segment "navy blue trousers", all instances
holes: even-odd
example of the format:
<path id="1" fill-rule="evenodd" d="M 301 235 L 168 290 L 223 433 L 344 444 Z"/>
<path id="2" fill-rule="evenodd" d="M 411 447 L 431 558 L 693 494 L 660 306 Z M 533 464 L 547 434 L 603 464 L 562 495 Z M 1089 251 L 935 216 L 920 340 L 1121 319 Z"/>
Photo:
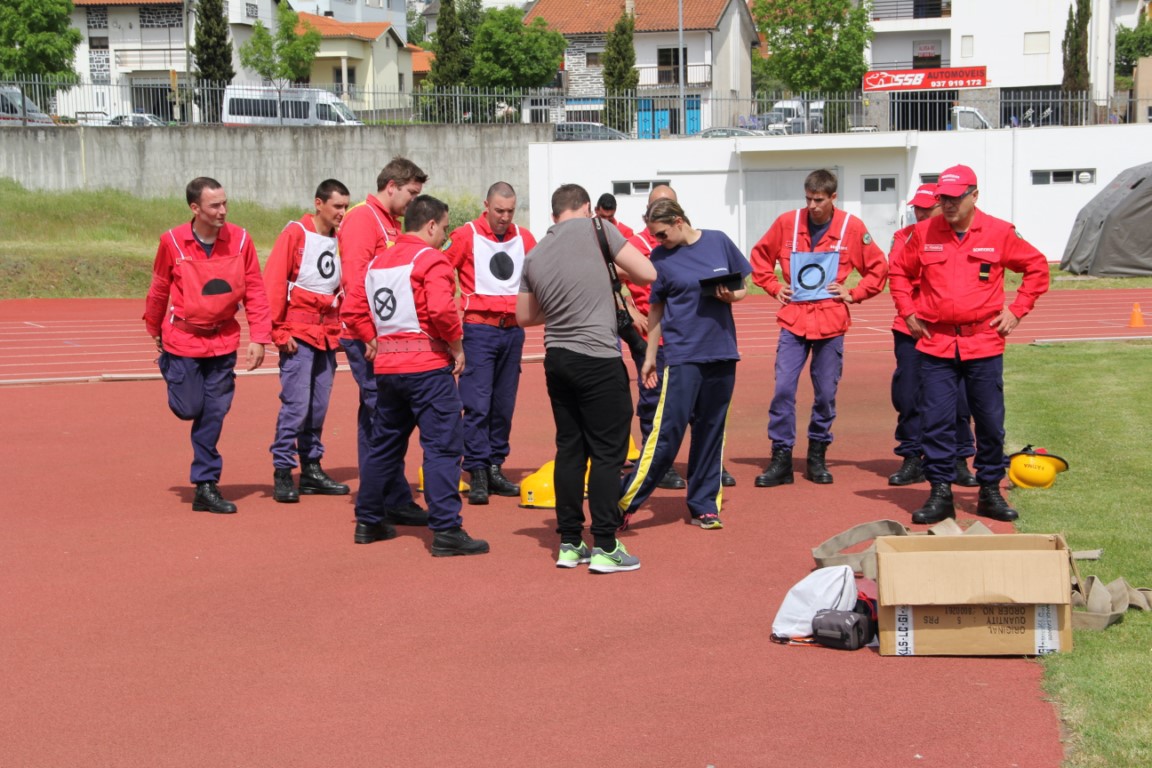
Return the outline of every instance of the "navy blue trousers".
<path id="1" fill-rule="evenodd" d="M 510 433 L 521 371 L 521 359 L 525 336 L 524 330 L 518 327 L 504 328 L 470 322 L 464 326 L 463 344 L 466 366 L 459 379 L 459 390 L 464 409 L 464 469 L 471 472 L 493 464 L 502 466 L 510 451 Z"/>
<path id="2" fill-rule="evenodd" d="M 280 396 L 281 406 L 278 417 L 275 437 L 270 449 L 273 456 L 273 466 L 278 469 L 290 469 L 297 466 L 296 458 L 303 462 L 318 462 L 324 454 L 322 431 L 329 405 L 336 366 L 336 350 L 321 350 L 296 338 L 297 350 L 293 355 L 281 351 L 279 356 Z"/>
<path id="3" fill-rule="evenodd" d="M 781 328 L 779 336 L 775 365 L 775 390 L 769 411 L 768 436 L 774 448 L 792 449 L 795 445 L 796 433 L 796 397 L 799 380 L 803 367 L 811 354 L 810 374 L 814 395 L 814 399 L 808 429 L 808 441 L 832 442 L 831 427 L 836 415 L 835 399 L 843 368 L 844 336 L 825 339 L 811 340 Z"/>
<path id="4" fill-rule="evenodd" d="M 663 386 L 652 432 L 644 443 L 639 461 L 633 472 L 624 479 L 619 507 L 623 514 L 631 514 L 646 501 L 672 464 L 681 446 L 686 431 L 691 428 L 688 470 L 687 504 L 692 517 L 719 513 L 722 500 L 721 472 L 726 419 L 734 388 L 736 365 L 735 360 L 706 363 L 691 363 L 667 366 L 663 376 Z"/>
<path id="5" fill-rule="evenodd" d="M 951 483 L 955 478 L 955 460 L 958 450 L 956 440 L 955 417 L 960 390 L 965 391 L 975 427 L 976 449 L 974 464 L 976 477 L 981 484 L 996 485 L 1004 478 L 1007 462 L 1004 451 L 1003 355 L 971 360 L 942 358 L 920 353 L 922 436 L 925 475 L 931 483 Z"/>
<path id="6" fill-rule="evenodd" d="M 222 458 L 217 448 L 225 416 L 230 409 L 235 390 L 235 377 L 236 353 L 219 356 L 200 358 L 183 357 L 162 351 L 157 362 L 167 386 L 168 404 L 173 413 L 182 420 L 191 421 L 191 440 L 193 451 L 190 480 L 194 484 L 204 482 L 219 482 L 222 470 Z"/>
<path id="7" fill-rule="evenodd" d="M 394 485 L 408 486 L 404 473 L 404 460 L 412 431 L 418 427 L 423 454 L 424 496 L 428 508 L 429 528 L 439 531 L 462 526 L 460 487 L 462 443 L 461 405 L 456 382 L 449 366 L 432 371 L 412 374 L 383 374 L 376 377 L 378 394 L 371 443 L 355 506 L 356 521 L 371 524 L 380 523 L 388 506 L 381 501 L 395 495 Z"/>
<path id="8" fill-rule="evenodd" d="M 916 341 L 912 336 L 893 330 L 896 367 L 892 377 L 891 392 L 892 403 L 897 413 L 895 436 L 897 442 L 896 455 L 907 458 L 921 456 L 921 413 L 919 401 L 921 391 L 920 354 L 916 349 Z M 962 386 L 957 393 L 956 437 L 958 458 L 968 458 L 975 454 L 971 418 L 965 390 Z"/>
<path id="9" fill-rule="evenodd" d="M 638 392 L 635 412 L 641 433 L 641 445 L 646 441 L 653 428 L 653 423 L 661 395 L 664 370 L 666 366 L 664 351 L 662 344 L 658 349 L 656 359 L 657 382 L 655 386 L 650 388 L 644 386 L 641 374 L 645 353 L 632 353 L 632 357 L 636 370 L 636 379 Z"/>
<path id="10" fill-rule="evenodd" d="M 359 394 L 357 442 L 358 454 L 358 468 L 360 477 L 365 478 L 367 457 L 371 450 L 373 427 L 373 420 L 378 397 L 378 390 L 374 364 L 364 358 L 365 344 L 358 340 L 341 339 L 340 342 L 345 352 L 352 375 L 358 386 Z M 410 487 L 406 482 L 389 485 L 386 490 L 389 495 L 383 501 L 387 509 L 405 508 L 414 501 Z M 402 478 L 405 472 L 404 457 L 402 453 L 399 459 L 399 471 Z M 362 484 L 357 494 L 364 492 Z"/>
<path id="11" fill-rule="evenodd" d="M 609 551 L 615 548 L 616 532 L 622 521 L 617 504 L 620 496 L 619 471 L 627 455 L 632 407 L 628 376 L 622 357 L 597 358 L 554 346 L 546 351 L 544 365 L 545 376 L 556 428 L 556 456 L 554 468 L 554 484 L 556 499 L 557 531 L 563 543 L 575 544 L 581 541 L 584 526 L 583 495 L 585 473 L 587 468 L 588 506 L 595 545 Z"/>

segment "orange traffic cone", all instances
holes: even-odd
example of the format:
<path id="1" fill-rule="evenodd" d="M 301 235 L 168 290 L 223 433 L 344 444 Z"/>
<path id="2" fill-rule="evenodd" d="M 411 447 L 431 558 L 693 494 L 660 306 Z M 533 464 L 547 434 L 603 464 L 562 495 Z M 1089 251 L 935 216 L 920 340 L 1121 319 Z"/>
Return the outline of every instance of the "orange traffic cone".
<path id="1" fill-rule="evenodd" d="M 1145 327 L 1145 322 L 1140 307 L 1140 303 L 1134 303 L 1132 309 L 1128 326 L 1132 328 L 1141 328 Z"/>

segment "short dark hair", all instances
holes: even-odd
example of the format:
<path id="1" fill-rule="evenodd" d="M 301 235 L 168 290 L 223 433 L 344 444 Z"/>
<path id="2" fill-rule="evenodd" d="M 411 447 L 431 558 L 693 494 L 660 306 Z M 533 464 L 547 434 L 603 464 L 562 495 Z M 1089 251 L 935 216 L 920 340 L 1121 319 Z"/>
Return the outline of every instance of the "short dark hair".
<path id="1" fill-rule="evenodd" d="M 347 187 L 339 181 L 334 179 L 325 179 L 317 188 L 314 196 L 322 201 L 327 202 L 333 193 L 345 196 L 351 196 Z"/>
<path id="2" fill-rule="evenodd" d="M 421 229 L 430 221 L 439 221 L 449 212 L 449 206 L 442 201 L 429 195 L 419 195 L 410 202 L 404 216 L 404 232 L 415 232 Z"/>
<path id="3" fill-rule="evenodd" d="M 512 198 L 516 197 L 516 193 L 511 184 L 503 181 L 498 181 L 491 185 L 487 192 L 485 200 L 487 201 L 496 196 L 504 198 Z"/>
<path id="4" fill-rule="evenodd" d="M 609 193 L 603 193 L 598 199 L 595 207 L 599 209 L 614 211 L 617 209 L 617 201 L 613 194 Z"/>
<path id="5" fill-rule="evenodd" d="M 554 191 L 551 199 L 552 215 L 557 217 L 566 212 L 579 210 L 582 206 L 590 203 L 590 196 L 583 187 L 577 184 L 563 184 Z"/>
<path id="6" fill-rule="evenodd" d="M 186 191 L 186 198 L 188 205 L 198 203 L 201 197 L 203 190 L 207 189 L 212 190 L 222 189 L 223 185 L 215 179 L 208 177 L 197 177 L 187 184 Z"/>
<path id="7" fill-rule="evenodd" d="M 428 178 L 427 174 L 414 163 L 406 158 L 396 156 L 382 169 L 377 178 L 377 191 L 383 191 L 390 181 L 398 186 L 402 186 L 413 181 L 426 184 Z"/>
<path id="8" fill-rule="evenodd" d="M 830 171 L 825 169 L 822 169 L 811 172 L 806 178 L 804 184 L 805 192 L 821 193 L 829 195 L 836 193 L 838 186 L 837 176 Z"/>

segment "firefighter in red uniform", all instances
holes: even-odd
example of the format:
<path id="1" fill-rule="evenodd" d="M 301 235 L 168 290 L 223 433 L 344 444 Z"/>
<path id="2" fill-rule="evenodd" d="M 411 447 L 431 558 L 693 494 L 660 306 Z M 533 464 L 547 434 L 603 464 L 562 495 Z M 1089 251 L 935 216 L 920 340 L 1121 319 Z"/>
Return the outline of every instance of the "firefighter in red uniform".
<path id="1" fill-rule="evenodd" d="M 805 478 L 822 485 L 834 482 L 826 464 L 826 451 L 833 438 L 831 428 L 835 415 L 835 398 L 843 367 L 844 337 L 851 323 L 848 305 L 866 300 L 883 290 L 888 269 L 884 255 L 859 219 L 835 208 L 837 177 L 827 170 L 816 170 L 804 179 L 807 207 L 781 215 L 752 249 L 753 281 L 782 303 L 776 319 L 781 327 L 775 362 L 775 391 L 769 411 L 768 435 L 772 443 L 771 464 L 755 481 L 756 487 L 772 487 L 793 482 L 792 453 L 796 435 L 796 393 L 800 374 L 809 356 L 814 399 L 808 430 L 808 451 Z M 863 277 L 851 290 L 844 283 L 852 269 Z M 775 274 L 777 264 L 781 268 L 783 283 Z"/>
<path id="2" fill-rule="evenodd" d="M 160 355 L 158 365 L 167 384 L 169 407 L 180 419 L 192 422 L 191 439 L 194 455 L 189 478 L 194 485 L 193 510 L 225 514 L 236 513 L 236 505 L 223 498 L 218 487 L 223 462 L 217 447 L 224 419 L 233 400 L 240 328 L 235 316 L 242 302 L 248 320 L 250 341 L 246 357 L 246 370 L 258 368 L 264 360 L 264 345 L 271 341 L 268 303 L 255 248 L 246 230 L 226 222 L 228 198 L 221 184 L 212 178 L 198 177 L 187 184 L 186 198 L 193 215 L 192 221 L 166 232 L 160 239 L 143 319 Z"/>
<path id="3" fill-rule="evenodd" d="M 420 193 L 428 177 L 415 163 L 403 157 L 394 157 L 380 172 L 377 179 L 377 192 L 368 196 L 364 202 L 349 209 L 342 223 L 338 234 L 342 271 L 342 287 L 347 298 L 353 287 L 363 288 L 363 278 L 369 263 L 398 240 L 401 233 L 400 220 L 412 199 Z M 372 364 L 365 356 L 365 346 L 349 329 L 352 320 L 345 301 L 340 317 L 345 329 L 340 340 L 359 390 L 358 427 L 357 438 L 359 475 L 364 477 L 372 430 L 372 415 L 376 407 L 377 389 Z M 389 488 L 390 496 L 384 500 L 390 521 L 401 525 L 424 526 L 429 522 L 423 509 L 413 500 L 411 489 L 407 484 L 395 484 Z"/>
<path id="4" fill-rule="evenodd" d="M 617 201 L 612 193 L 604 193 L 599 197 L 594 210 L 595 215 L 603 220 L 613 224 L 627 240 L 638 234 L 626 225 L 618 221 L 615 217 L 617 209 Z M 664 189 L 670 192 L 672 188 L 662 185 L 656 189 Z M 654 200 L 652 194 L 656 192 L 655 188 L 649 198 L 649 207 Z"/>
<path id="5" fill-rule="evenodd" d="M 510 434 L 520 376 L 520 367 L 525 334 L 516 321 L 515 308 L 525 254 L 537 244 L 530 231 L 513 223 L 516 207 L 516 193 L 511 185 L 499 181 L 488 188 L 483 215 L 453 231 L 447 257 L 458 272 L 464 328 L 464 349 L 469 365 L 459 378 L 460 395 L 464 408 L 464 469 L 470 473 L 469 505 L 488 505 L 490 494 L 518 497 L 521 489 L 502 474 L 502 467 L 510 451 Z"/>
<path id="6" fill-rule="evenodd" d="M 912 287 L 919 280 L 919 294 L 905 320 L 921 354 L 923 468 L 932 488 L 927 502 L 913 513 L 913 522 L 931 524 L 955 515 L 951 485 L 955 477 L 956 442 L 954 424 L 959 388 L 964 387 L 975 426 L 977 451 L 974 464 L 980 487 L 976 514 L 1004 521 L 1016 520 L 1017 514 L 1002 497 L 999 487 L 1007 465 L 1004 447 L 1003 352 L 1007 337 L 1050 285 L 1046 258 L 1018 234 L 1012 224 L 989 216 L 976 208 L 979 192 L 973 169 L 960 165 L 945 170 L 939 178 L 937 189 L 943 214 L 916 225 L 892 271 L 891 288 L 898 308 L 911 301 Z M 1007 306 L 1003 281 L 1005 269 L 1024 274 L 1014 302 Z"/>
<path id="7" fill-rule="evenodd" d="M 373 420 L 372 438 L 356 503 L 355 543 L 370 543 L 394 537 L 395 529 L 387 522 L 385 501 L 391 494 L 390 486 L 408 485 L 403 473 L 403 461 L 412 431 L 419 426 L 429 526 L 434 532 L 431 548 L 432 556 L 473 555 L 490 551 L 486 541 L 471 538 L 462 527 L 459 487 L 463 449 L 461 403 L 455 378 L 464 368 L 463 331 L 455 300 L 456 278 L 446 255 L 439 250 L 447 238 L 448 205 L 425 194 L 411 201 L 405 216 L 403 236 L 370 263 L 361 285 L 353 286 L 346 302 L 347 329 L 365 344 L 365 357 L 373 362 L 378 392 Z"/>
<path id="8" fill-rule="evenodd" d="M 287 225 L 278 238 L 265 265 L 264 274 L 272 318 L 272 341 L 278 347 L 281 388 L 281 406 L 271 450 L 274 468 L 273 498 L 280 503 L 296 503 L 300 494 L 347 495 L 350 487 L 334 481 L 321 469 L 320 460 L 325 452 L 321 437 L 331 395 L 340 336 L 339 307 L 342 296 L 336 232 L 349 204 L 349 191 L 343 183 L 330 178 L 319 185 L 314 196 L 315 212 Z M 301 468 L 299 492 L 291 474 L 298 457 Z"/>

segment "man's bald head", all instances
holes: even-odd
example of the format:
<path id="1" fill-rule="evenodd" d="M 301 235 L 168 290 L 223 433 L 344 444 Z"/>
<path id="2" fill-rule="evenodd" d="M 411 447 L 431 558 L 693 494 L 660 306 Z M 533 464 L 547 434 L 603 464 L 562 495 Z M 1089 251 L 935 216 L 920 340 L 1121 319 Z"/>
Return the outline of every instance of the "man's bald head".
<path id="1" fill-rule="evenodd" d="M 658 200 L 665 199 L 678 202 L 678 198 L 676 192 L 669 185 L 658 185 L 651 190 L 648 199 L 648 207 Z"/>

